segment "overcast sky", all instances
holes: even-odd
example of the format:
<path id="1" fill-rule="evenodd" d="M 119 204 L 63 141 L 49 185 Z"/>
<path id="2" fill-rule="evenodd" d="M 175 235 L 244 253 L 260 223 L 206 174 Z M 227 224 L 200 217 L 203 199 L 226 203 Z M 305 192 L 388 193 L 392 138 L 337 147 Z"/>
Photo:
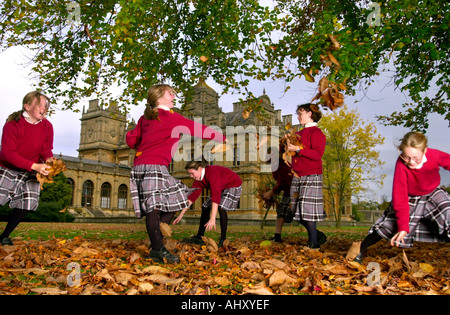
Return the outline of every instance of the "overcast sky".
<path id="1" fill-rule="evenodd" d="M 376 195 L 379 199 L 383 194 L 390 199 L 391 195 L 393 169 L 398 153 L 396 147 L 400 139 L 408 130 L 401 127 L 383 126 L 377 122 L 375 115 L 388 114 L 396 110 L 401 110 L 401 104 L 408 101 L 408 97 L 388 84 L 390 80 L 388 75 L 382 74 L 369 89 L 367 95 L 361 91 L 353 97 L 346 96 L 345 102 L 350 109 L 357 109 L 364 121 L 377 123 L 378 133 L 385 137 L 385 144 L 376 148 L 380 151 L 381 159 L 386 162 L 382 169 L 375 172 L 387 174 L 384 186 L 381 190 L 372 188 L 366 193 L 365 199 L 369 199 Z M 2 74 L 0 78 L 0 121 L 2 126 L 10 113 L 21 109 L 23 96 L 34 89 L 32 80 L 29 74 L 29 70 L 24 67 L 23 50 L 14 47 L 0 54 L 0 67 Z M 315 94 L 317 85 L 299 79 L 298 81 L 291 83 L 291 88 L 285 95 L 284 90 L 284 81 L 275 82 L 271 81 L 253 83 L 249 88 L 257 96 L 262 95 L 264 88 L 276 109 L 282 109 L 282 115 L 293 114 L 293 124 L 299 123 L 295 114 L 296 105 L 310 101 Z M 81 114 L 58 110 L 49 119 L 53 125 L 55 134 L 54 141 L 54 153 L 72 156 L 78 156 L 77 150 L 79 145 L 81 121 Z M 439 115 L 430 115 L 430 125 L 427 135 L 429 142 L 429 147 L 450 153 L 450 129 L 447 122 Z M 232 112 L 232 103 L 239 101 L 240 95 L 227 94 L 220 97 L 219 104 L 224 112 Z M 143 103 L 131 110 L 130 117 L 136 120 L 142 115 L 144 108 Z M 441 169 L 442 178 L 441 184 L 450 185 L 450 172 Z M 207 83 L 220 94 L 221 88 L 209 79 Z M 88 100 L 82 100 L 79 110 L 84 105 L 88 106 Z"/>

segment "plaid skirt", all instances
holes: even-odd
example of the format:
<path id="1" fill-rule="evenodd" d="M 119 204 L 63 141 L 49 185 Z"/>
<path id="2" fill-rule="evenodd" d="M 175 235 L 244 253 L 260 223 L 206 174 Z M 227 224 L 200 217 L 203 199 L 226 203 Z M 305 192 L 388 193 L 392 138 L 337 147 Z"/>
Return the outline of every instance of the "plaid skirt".
<path id="1" fill-rule="evenodd" d="M 301 220 L 310 221 L 323 221 L 327 216 L 324 210 L 323 204 L 322 181 L 322 174 L 314 174 L 312 175 L 301 176 L 301 178 L 293 177 L 291 187 L 291 206 L 294 213 L 294 220 L 301 221 Z"/>
<path id="2" fill-rule="evenodd" d="M 134 166 L 131 172 L 130 185 L 131 196 L 136 216 L 140 218 L 144 216 L 155 209 L 165 212 L 172 212 L 179 211 L 188 207 L 188 195 L 193 191 L 180 181 L 169 174 L 166 166 L 162 165 L 151 165 L 145 164 Z"/>
<path id="3" fill-rule="evenodd" d="M 410 232 L 405 236 L 404 240 L 405 244 L 400 243 L 399 246 L 409 248 L 413 246 L 413 241 L 426 242 L 449 242 L 450 236 L 450 195 L 443 189 L 438 186 L 431 194 L 420 196 L 409 196 L 410 217 L 409 222 L 409 226 Z M 369 231 L 369 234 L 375 231 L 383 238 L 389 240 L 397 233 L 397 221 L 395 213 L 391 203 L 384 213 L 375 223 Z"/>
<path id="4" fill-rule="evenodd" d="M 284 196 L 284 194 L 281 201 L 279 204 L 276 209 L 277 217 L 278 218 L 282 218 L 284 219 L 284 223 L 291 223 L 293 219 L 293 213 L 290 204 L 290 196 Z"/>
<path id="5" fill-rule="evenodd" d="M 2 206 L 9 202 L 9 207 L 31 211 L 35 211 L 38 207 L 40 195 L 40 185 L 36 178 L 35 174 L 27 171 L 21 171 L 11 170 L 0 166 L 0 205 Z"/>
<path id="6" fill-rule="evenodd" d="M 236 209 L 238 205 L 242 191 L 242 186 L 238 186 L 240 187 L 234 187 L 222 190 L 221 200 L 219 205 L 219 209 L 220 208 L 227 211 L 232 211 Z M 212 202 L 210 197 L 208 197 L 206 201 L 202 204 L 202 208 L 208 208 L 212 207 Z"/>

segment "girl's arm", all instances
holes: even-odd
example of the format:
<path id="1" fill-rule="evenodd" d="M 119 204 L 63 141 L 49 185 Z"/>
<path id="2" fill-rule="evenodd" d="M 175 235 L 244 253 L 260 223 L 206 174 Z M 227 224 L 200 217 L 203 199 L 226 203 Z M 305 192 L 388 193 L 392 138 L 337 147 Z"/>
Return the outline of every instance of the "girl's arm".
<path id="1" fill-rule="evenodd" d="M 216 217 L 218 210 L 218 204 L 214 202 L 212 204 L 212 208 L 210 220 L 209 220 L 206 225 L 205 223 L 206 231 L 211 231 L 213 228 L 215 231 L 216 227 Z"/>
<path id="2" fill-rule="evenodd" d="M 192 204 L 192 203 L 189 199 L 188 202 L 188 207 L 187 207 L 181 211 L 180 215 L 174 220 L 172 224 L 177 224 L 179 223 L 186 212 Z"/>
<path id="3" fill-rule="evenodd" d="M 139 145 L 141 134 L 141 130 L 142 120 L 144 116 L 142 116 L 139 120 L 134 129 L 131 130 L 127 132 L 126 137 L 126 142 L 129 147 L 133 149 L 137 149 L 138 144 Z"/>

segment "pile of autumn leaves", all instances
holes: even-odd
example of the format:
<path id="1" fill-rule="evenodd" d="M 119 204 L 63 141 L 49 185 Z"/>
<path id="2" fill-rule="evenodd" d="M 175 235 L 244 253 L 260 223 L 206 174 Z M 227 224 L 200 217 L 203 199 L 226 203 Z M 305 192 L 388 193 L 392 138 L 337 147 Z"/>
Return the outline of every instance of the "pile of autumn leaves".
<path id="1" fill-rule="evenodd" d="M 206 245 L 200 246 L 183 244 L 171 238 L 167 239 L 166 246 L 181 256 L 180 264 L 154 264 L 148 257 L 148 241 L 88 239 L 77 237 L 69 239 L 52 239 L 45 241 L 15 239 L 15 245 L 0 247 L 0 294 L 65 294 L 74 295 L 85 294 L 125 295 L 148 294 L 154 295 L 167 294 L 199 295 L 240 294 L 329 294 L 333 295 L 360 294 L 450 294 L 450 272 L 448 266 L 450 246 L 439 244 L 419 244 L 407 251 L 390 247 L 386 242 L 381 242 L 369 250 L 372 257 L 365 258 L 363 266 L 345 258 L 352 241 L 339 238 L 330 238 L 320 251 L 310 249 L 300 244 L 298 239 L 285 239 L 283 244 L 257 240 L 245 237 L 225 243 L 224 247 L 219 249 L 213 239 L 205 238 Z M 375 269 L 368 270 L 367 265 L 371 262 L 379 265 L 379 282 L 374 284 Z M 79 266 L 79 277 L 75 278 L 75 269 L 68 269 L 74 265 Z"/>

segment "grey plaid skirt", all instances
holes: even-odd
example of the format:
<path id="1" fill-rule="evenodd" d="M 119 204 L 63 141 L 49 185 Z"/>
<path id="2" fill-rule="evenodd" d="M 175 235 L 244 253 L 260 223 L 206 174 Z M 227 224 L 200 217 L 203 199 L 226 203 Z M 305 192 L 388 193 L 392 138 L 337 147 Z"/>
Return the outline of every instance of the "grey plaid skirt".
<path id="1" fill-rule="evenodd" d="M 405 236 L 404 240 L 405 244 L 400 243 L 399 246 L 409 248 L 413 246 L 413 241 L 426 242 L 449 242 L 450 236 L 450 195 L 443 189 L 438 186 L 431 194 L 420 196 L 409 196 L 410 216 L 409 224 L 410 232 Z M 397 233 L 397 222 L 394 209 L 391 204 L 384 213 L 375 223 L 369 231 L 369 234 L 375 231 L 382 237 L 389 240 Z"/>
<path id="2" fill-rule="evenodd" d="M 281 201 L 279 204 L 276 209 L 277 217 L 278 218 L 282 218 L 284 219 L 284 223 L 291 223 L 293 219 L 293 213 L 290 204 L 290 200 L 291 200 L 290 196 L 284 196 L 284 194 Z"/>
<path id="3" fill-rule="evenodd" d="M 38 208 L 40 193 L 40 185 L 36 178 L 36 176 L 30 172 L 26 171 L 21 171 L 11 170 L 0 166 L 0 205 L 4 205 L 9 202 L 9 207 L 25 210 L 34 211 Z"/>
<path id="4" fill-rule="evenodd" d="M 170 175 L 165 165 L 148 165 L 146 164 L 134 166 L 131 172 L 130 185 L 131 196 L 136 216 L 140 218 L 144 216 L 155 209 L 165 212 L 173 212 L 182 210 L 188 206 L 188 195 L 193 191 L 179 180 Z"/>
<path id="5" fill-rule="evenodd" d="M 294 213 L 294 220 L 301 221 L 299 220 L 312 221 L 323 221 L 327 216 L 324 210 L 323 204 L 322 181 L 322 174 L 314 174 L 312 175 L 301 176 L 301 178 L 293 177 L 291 187 L 291 206 Z"/>
<path id="6" fill-rule="evenodd" d="M 219 207 L 220 208 L 227 211 L 232 211 L 236 209 L 238 205 L 242 191 L 242 186 L 238 186 L 240 187 L 234 187 L 226 189 L 223 190 Z M 208 208 L 212 207 L 212 202 L 210 197 L 202 204 L 202 208 Z"/>

